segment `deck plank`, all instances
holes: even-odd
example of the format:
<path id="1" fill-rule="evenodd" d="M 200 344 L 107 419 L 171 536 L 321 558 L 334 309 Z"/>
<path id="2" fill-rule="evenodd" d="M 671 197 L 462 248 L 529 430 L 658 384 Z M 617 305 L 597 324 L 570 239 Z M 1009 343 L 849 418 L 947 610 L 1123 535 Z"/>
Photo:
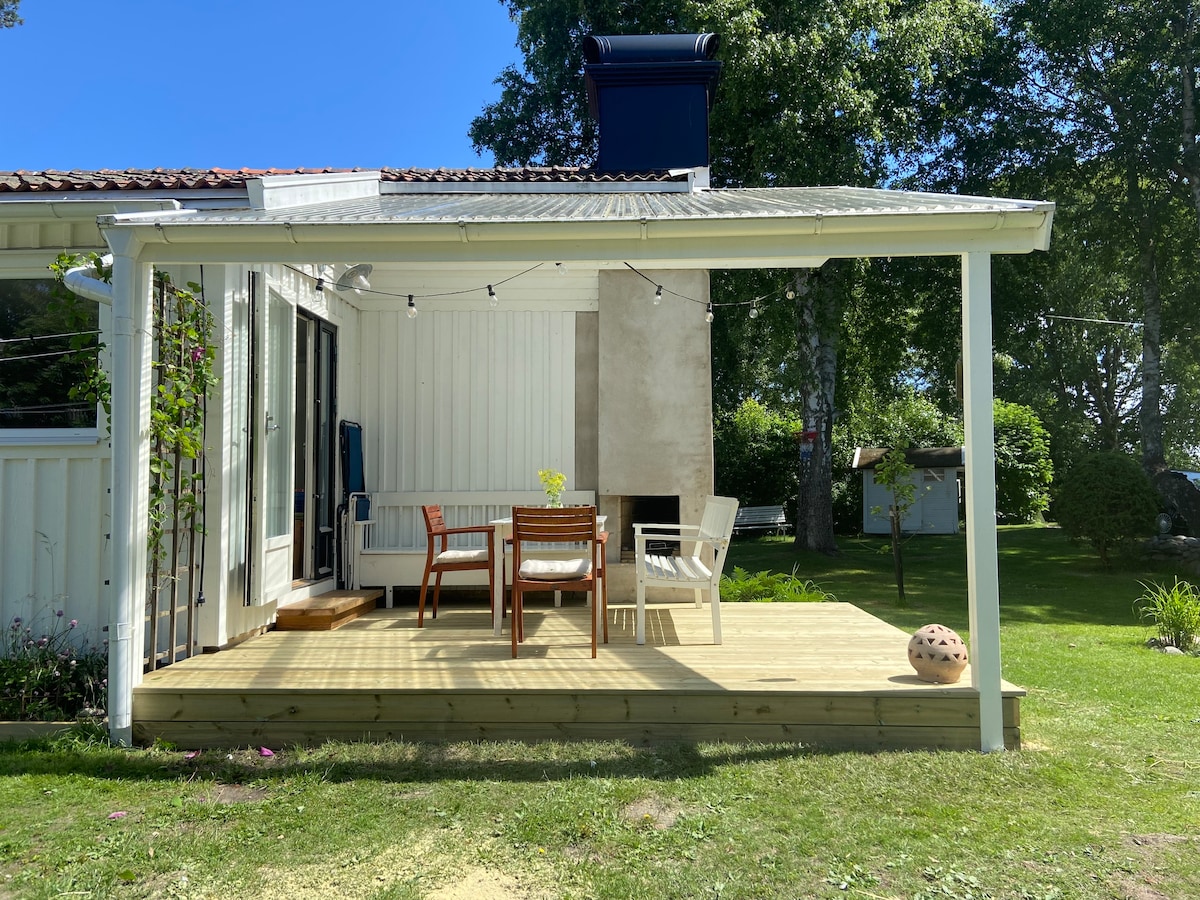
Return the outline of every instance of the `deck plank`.
<path id="1" fill-rule="evenodd" d="M 724 604 L 724 644 L 712 645 L 710 611 L 683 602 L 648 609 L 648 645 L 634 643 L 632 606 L 610 607 L 610 642 L 591 660 L 589 609 L 570 596 L 563 608 L 533 607 L 526 612 L 527 643 L 514 661 L 508 635 L 493 637 L 487 608 L 447 608 L 418 630 L 413 609 L 374 610 L 332 632 L 273 631 L 219 653 L 195 657 L 149 674 L 134 692 L 134 734 L 139 741 L 162 739 L 187 747 L 311 743 L 324 739 L 618 739 L 641 743 L 665 740 L 779 740 L 859 748 L 914 747 L 978 748 L 978 697 L 967 670 L 957 685 L 933 685 L 917 680 L 906 658 L 908 635 L 849 604 Z M 1006 743 L 1019 746 L 1020 688 L 1004 683 Z"/>

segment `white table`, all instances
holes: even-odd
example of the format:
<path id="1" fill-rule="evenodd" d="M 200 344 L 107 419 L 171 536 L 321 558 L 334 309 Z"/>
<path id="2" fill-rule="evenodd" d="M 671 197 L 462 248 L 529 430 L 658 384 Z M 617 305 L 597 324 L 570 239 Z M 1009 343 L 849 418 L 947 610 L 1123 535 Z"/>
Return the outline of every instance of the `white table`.
<path id="1" fill-rule="evenodd" d="M 512 536 L 513 526 L 512 516 L 489 521 L 495 529 L 495 552 L 493 561 L 494 571 L 493 619 L 494 635 L 499 637 L 502 632 L 503 615 L 505 599 L 504 594 L 504 581 L 505 561 L 507 553 L 505 541 Z M 597 515 L 597 530 L 604 531 L 607 515 Z M 560 556 L 569 551 L 555 550 L 547 550 L 547 556 Z M 593 615 L 599 606 L 599 604 L 593 604 Z M 596 586 L 602 588 L 602 582 Z M 605 551 L 601 546 L 600 551 Z"/>

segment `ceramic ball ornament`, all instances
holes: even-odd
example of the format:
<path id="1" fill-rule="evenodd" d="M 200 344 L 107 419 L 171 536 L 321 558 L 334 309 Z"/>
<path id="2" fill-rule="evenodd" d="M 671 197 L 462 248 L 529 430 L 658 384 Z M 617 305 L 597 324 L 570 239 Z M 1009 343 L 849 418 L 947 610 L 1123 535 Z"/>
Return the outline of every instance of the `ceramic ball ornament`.
<path id="1" fill-rule="evenodd" d="M 956 632 L 940 624 L 928 624 L 914 633 L 908 643 L 908 658 L 919 679 L 927 682 L 948 684 L 957 682 L 968 661 L 966 644 Z"/>

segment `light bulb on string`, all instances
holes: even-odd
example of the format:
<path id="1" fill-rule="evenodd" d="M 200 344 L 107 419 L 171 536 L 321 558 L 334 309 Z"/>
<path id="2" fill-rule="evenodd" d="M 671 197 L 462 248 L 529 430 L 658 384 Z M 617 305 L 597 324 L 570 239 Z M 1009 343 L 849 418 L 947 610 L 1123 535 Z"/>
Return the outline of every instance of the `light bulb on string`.
<path id="1" fill-rule="evenodd" d="M 315 291 L 318 293 L 323 293 L 325 284 L 325 279 L 322 277 L 317 277 L 315 284 Z"/>
<path id="2" fill-rule="evenodd" d="M 796 296 L 795 290 L 789 287 L 785 292 L 786 299 L 790 300 L 794 300 Z"/>
<path id="3" fill-rule="evenodd" d="M 751 307 L 749 311 L 749 316 L 752 320 L 758 318 L 759 314 L 759 310 L 757 304 L 757 300 L 751 301 Z"/>
<path id="4" fill-rule="evenodd" d="M 714 319 L 714 309 L 713 304 L 710 300 L 707 305 L 705 316 L 705 321 L 711 324 Z"/>
<path id="5" fill-rule="evenodd" d="M 410 294 L 408 295 L 406 315 L 411 319 L 417 318 L 418 310 L 415 304 L 414 295 Z"/>
<path id="6" fill-rule="evenodd" d="M 662 299 L 663 289 L 662 285 L 657 285 L 653 300 L 653 305 L 660 305 Z"/>
<path id="7" fill-rule="evenodd" d="M 561 275 L 566 275 L 569 270 L 567 264 L 560 262 L 555 263 L 556 271 Z"/>
<path id="8" fill-rule="evenodd" d="M 488 297 L 488 301 L 491 308 L 495 309 L 498 305 L 499 299 L 491 284 L 487 285 Z"/>

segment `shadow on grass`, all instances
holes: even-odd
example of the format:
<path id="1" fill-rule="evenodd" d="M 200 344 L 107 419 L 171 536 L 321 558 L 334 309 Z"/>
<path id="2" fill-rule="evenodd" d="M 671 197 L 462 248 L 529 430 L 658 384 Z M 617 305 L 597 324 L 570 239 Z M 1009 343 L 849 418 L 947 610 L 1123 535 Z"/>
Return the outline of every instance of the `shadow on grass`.
<path id="1" fill-rule="evenodd" d="M 800 577 L 813 580 L 842 600 L 850 602 L 901 628 L 914 628 L 935 620 L 956 628 L 967 626 L 966 537 L 961 535 L 913 535 L 902 545 L 907 607 L 897 606 L 890 543 L 886 537 L 862 536 L 839 538 L 839 553 L 835 556 L 795 550 L 791 538 L 738 538 L 731 547 L 727 571 L 736 565 L 751 571 L 795 572 Z M 1106 570 L 1088 545 L 1072 542 L 1056 527 L 1010 526 L 998 529 L 998 560 L 1002 624 L 1127 625 L 1139 624 L 1133 605 L 1144 589 L 1141 582 L 1169 581 L 1175 576 L 1197 578 L 1168 564 L 1152 562 L 1135 555 L 1118 559 Z"/>
<path id="2" fill-rule="evenodd" d="M 353 744 L 333 742 L 311 748 L 278 749 L 266 758 L 256 749 L 211 749 L 192 753 L 160 748 L 140 750 L 110 746 L 97 730 L 89 734 L 69 733 L 61 737 L 0 744 L 0 777 L 61 776 L 153 782 L 259 783 L 317 776 L 324 782 L 341 783 L 363 780 L 402 783 L 461 781 L 541 782 L 588 778 L 637 778 L 662 781 L 703 776 L 729 765 L 842 755 L 864 756 L 864 751 L 831 750 L 799 744 L 698 744 L 673 742 L 640 749 L 618 742 L 590 743 L 403 743 Z"/>

